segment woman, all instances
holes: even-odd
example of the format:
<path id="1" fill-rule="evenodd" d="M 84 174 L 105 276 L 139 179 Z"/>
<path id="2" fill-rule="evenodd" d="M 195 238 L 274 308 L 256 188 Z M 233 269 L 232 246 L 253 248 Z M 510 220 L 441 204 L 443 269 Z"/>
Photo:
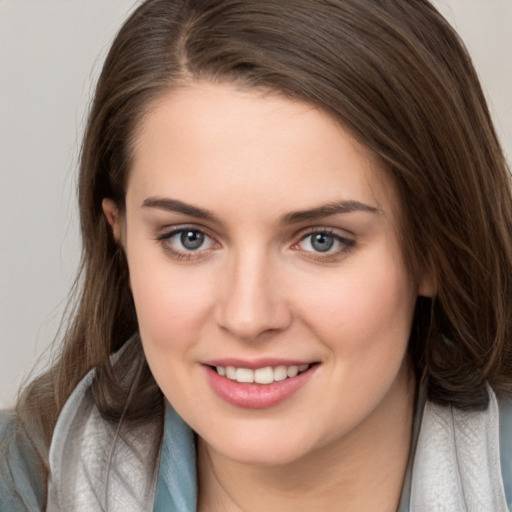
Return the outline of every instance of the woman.
<path id="1" fill-rule="evenodd" d="M 186 1 L 148 0 L 124 24 L 109 53 L 97 87 L 82 150 L 79 195 L 84 251 L 76 310 L 56 366 L 28 387 L 13 414 L 3 419 L 2 509 L 95 510 L 324 510 L 507 511 L 512 504 L 512 320 L 512 202 L 509 175 L 474 69 L 457 35 L 426 0 L 362 1 Z"/>

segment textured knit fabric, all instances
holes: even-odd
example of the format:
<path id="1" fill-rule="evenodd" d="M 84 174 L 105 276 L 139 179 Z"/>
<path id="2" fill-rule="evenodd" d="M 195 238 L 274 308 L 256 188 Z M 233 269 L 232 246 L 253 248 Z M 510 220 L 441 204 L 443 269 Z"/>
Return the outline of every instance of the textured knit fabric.
<path id="1" fill-rule="evenodd" d="M 18 512 L 43 510 L 46 499 L 46 490 L 44 469 L 39 461 L 36 451 L 28 435 L 16 425 L 16 418 L 14 413 L 0 412 L 0 442 L 4 449 L 0 456 L 0 512 Z"/>
<path id="2" fill-rule="evenodd" d="M 194 512 L 196 508 L 196 463 L 194 434 L 172 408 L 167 404 L 164 431 L 158 423 L 135 428 L 114 426 L 101 418 L 93 403 L 89 388 L 93 372 L 78 386 L 63 410 L 56 428 L 50 454 L 53 477 L 48 487 L 48 511 L 82 512 Z M 427 402 L 425 408 L 419 406 L 416 418 L 417 443 L 413 444 L 399 512 L 416 512 L 423 510 L 445 512 L 474 512 L 512 510 L 512 405 L 510 401 L 492 402 L 491 409 L 485 412 L 465 413 L 446 407 L 439 407 Z M 0 512 L 9 512 L 45 510 L 44 470 L 39 463 L 29 437 L 15 425 L 15 415 L 0 413 L 0 436 L 7 451 L 0 455 Z M 416 505 L 409 500 L 418 500 L 425 484 L 428 488 L 425 500 L 433 500 Z M 436 500 L 447 489 L 450 500 L 454 494 L 458 501 Z M 443 484 L 439 488 L 432 484 L 438 477 Z M 434 478 L 429 484 L 424 478 Z"/>
<path id="3" fill-rule="evenodd" d="M 435 405 L 427 401 L 420 395 L 414 422 L 413 442 L 398 512 L 501 512 L 512 511 L 512 405 L 511 401 L 496 402 L 493 391 L 489 390 L 491 401 L 487 412 L 465 412 Z M 192 432 L 168 404 L 156 500 L 153 512 L 195 512 L 196 495 L 190 488 L 196 482 L 195 469 L 194 444 Z M 173 452 L 182 454 L 181 461 L 168 455 Z"/>
<path id="4" fill-rule="evenodd" d="M 416 512 L 449 511 L 474 512 L 509 512 L 501 473 L 499 435 L 499 407 L 493 391 L 489 388 L 489 404 L 486 411 L 465 411 L 447 406 L 443 406 L 426 401 L 413 464 L 410 503 L 410 509 Z"/>
<path id="5" fill-rule="evenodd" d="M 56 425 L 49 455 L 51 477 L 48 483 L 48 509 L 52 512 L 144 512 L 152 509 L 156 487 L 162 436 L 162 426 L 159 420 L 152 421 L 142 425 L 134 425 L 125 423 L 115 424 L 103 419 L 93 401 L 90 385 L 94 377 L 94 371 L 86 376 L 79 384 L 64 407 Z"/>
<path id="6" fill-rule="evenodd" d="M 501 464 L 502 477 L 509 510 L 512 511 L 512 401 L 501 401 L 499 411 L 500 460 Z"/>

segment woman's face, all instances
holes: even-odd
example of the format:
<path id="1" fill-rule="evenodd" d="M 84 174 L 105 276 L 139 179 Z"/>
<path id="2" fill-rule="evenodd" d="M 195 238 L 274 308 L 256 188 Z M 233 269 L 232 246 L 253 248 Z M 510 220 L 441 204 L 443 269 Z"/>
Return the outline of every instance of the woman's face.
<path id="1" fill-rule="evenodd" d="M 168 94 L 146 116 L 138 135 L 126 198 L 126 216 L 120 220 L 110 200 L 104 203 L 105 212 L 126 249 L 132 289 L 145 353 L 154 377 L 170 403 L 215 453 L 244 463 L 279 464 L 293 461 L 323 449 L 364 440 L 364 436 L 377 435 L 384 422 L 394 422 L 411 389 L 406 352 L 417 291 L 408 277 L 396 232 L 398 201 L 392 182 L 371 154 L 324 113 L 310 105 L 252 90 L 239 90 L 232 86 L 196 83 Z"/>

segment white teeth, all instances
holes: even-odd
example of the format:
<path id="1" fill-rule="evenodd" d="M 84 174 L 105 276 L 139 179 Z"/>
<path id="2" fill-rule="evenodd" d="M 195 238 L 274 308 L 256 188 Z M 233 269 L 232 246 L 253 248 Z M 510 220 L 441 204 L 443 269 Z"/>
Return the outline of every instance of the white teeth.
<path id="1" fill-rule="evenodd" d="M 294 377 L 298 374 L 299 368 L 298 370 L 298 366 L 289 366 L 287 370 L 287 376 L 290 378 Z"/>
<path id="2" fill-rule="evenodd" d="M 285 380 L 287 378 L 292 378 L 309 368 L 310 364 L 304 364 L 299 366 L 295 365 L 290 366 L 280 365 L 276 367 L 265 367 L 254 370 L 245 368 L 237 368 L 233 366 L 229 366 L 225 367 L 221 366 L 216 366 L 217 373 L 221 376 L 224 376 L 231 380 L 234 380 L 241 383 L 247 383 L 268 384 Z"/>
<path id="3" fill-rule="evenodd" d="M 261 368 L 254 371 L 254 380 L 256 383 L 263 384 L 268 384 L 273 382 L 274 380 L 274 373 L 272 367 L 264 367 L 266 368 Z"/>
<path id="4" fill-rule="evenodd" d="M 281 381 L 286 379 L 287 377 L 287 367 L 285 366 L 279 366 L 274 369 L 274 380 L 277 381 Z"/>
<path id="5" fill-rule="evenodd" d="M 242 383 L 253 383 L 254 381 L 254 371 L 250 369 L 242 368 L 237 368 L 236 373 L 236 381 Z"/>
<path id="6" fill-rule="evenodd" d="M 232 366 L 229 366 L 225 368 L 225 374 L 228 379 L 232 380 L 236 380 L 236 368 Z"/>

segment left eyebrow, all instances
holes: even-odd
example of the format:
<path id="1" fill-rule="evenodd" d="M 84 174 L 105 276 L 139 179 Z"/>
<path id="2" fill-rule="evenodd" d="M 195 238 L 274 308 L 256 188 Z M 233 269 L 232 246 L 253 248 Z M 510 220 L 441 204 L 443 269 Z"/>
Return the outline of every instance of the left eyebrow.
<path id="1" fill-rule="evenodd" d="M 367 205 L 358 201 L 348 200 L 350 201 L 340 201 L 326 204 L 315 208 L 288 213 L 282 216 L 281 221 L 282 224 L 292 224 L 314 220 L 338 214 L 344 214 L 356 212 L 365 212 L 375 214 L 383 213 L 381 209 Z"/>

